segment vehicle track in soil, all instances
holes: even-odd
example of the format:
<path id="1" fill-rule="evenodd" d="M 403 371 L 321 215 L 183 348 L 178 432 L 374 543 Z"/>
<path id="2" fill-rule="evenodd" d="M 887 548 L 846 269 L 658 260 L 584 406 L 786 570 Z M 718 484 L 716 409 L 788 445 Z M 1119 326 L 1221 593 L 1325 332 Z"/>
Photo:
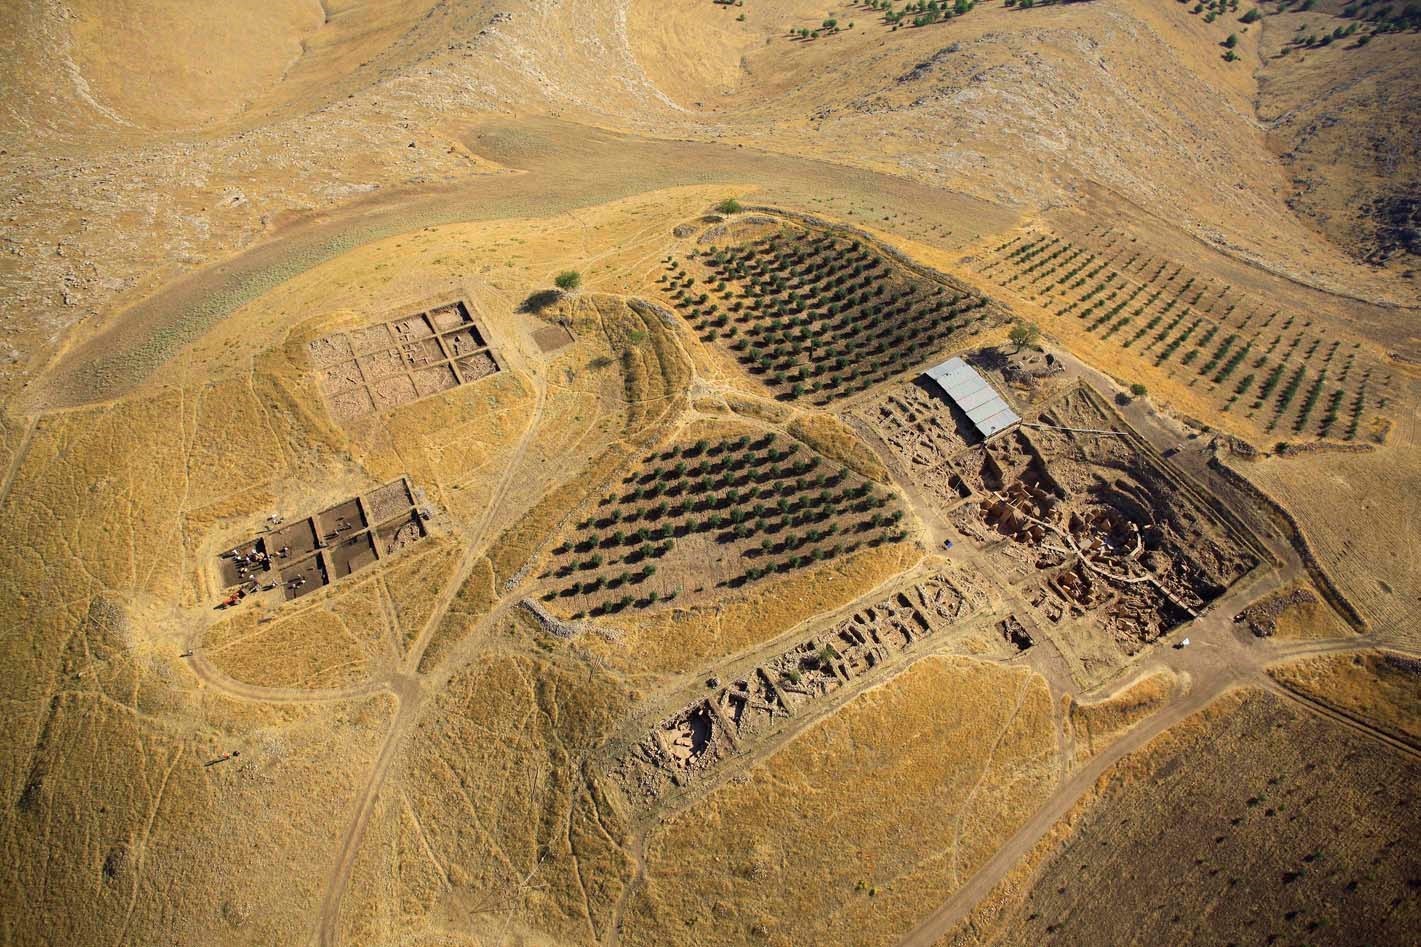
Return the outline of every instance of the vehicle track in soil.
<path id="1" fill-rule="evenodd" d="M 1190 629 L 1194 643 L 1184 653 L 1217 650 L 1222 654 L 1210 654 L 1204 660 L 1178 661 L 1173 669 L 1190 674 L 1191 689 L 1150 716 L 1071 775 L 1019 829 L 944 902 L 898 942 L 900 947 L 931 947 L 965 921 L 975 907 L 1034 849 L 1040 840 L 1084 798 L 1111 767 L 1233 689 L 1252 686 L 1292 700 L 1300 709 L 1344 726 L 1413 758 L 1421 755 L 1415 749 L 1363 722 L 1287 691 L 1267 675 L 1266 666 L 1283 660 L 1372 649 L 1381 644 L 1371 635 L 1276 646 L 1263 642 L 1245 640 L 1237 629 L 1230 627 L 1219 613 L 1205 630 Z"/>
<path id="2" fill-rule="evenodd" d="M 325 885 L 321 905 L 317 915 L 313 941 L 323 947 L 332 947 L 340 942 L 339 931 L 340 909 L 369 820 L 391 765 L 403 747 L 407 736 L 428 696 L 417 670 L 436 628 L 468 578 L 477 559 L 487 549 L 487 532 L 495 513 L 502 504 L 542 419 L 546 402 L 546 382 L 534 375 L 536 404 L 531 419 L 478 526 L 468 544 L 461 568 L 453 581 L 447 583 L 415 643 L 406 656 L 403 673 L 394 677 L 393 681 L 402 685 L 395 693 L 401 703 L 375 764 L 355 804 L 354 814 L 342 836 L 336 864 Z M 489 614 L 499 613 L 498 604 Z"/>

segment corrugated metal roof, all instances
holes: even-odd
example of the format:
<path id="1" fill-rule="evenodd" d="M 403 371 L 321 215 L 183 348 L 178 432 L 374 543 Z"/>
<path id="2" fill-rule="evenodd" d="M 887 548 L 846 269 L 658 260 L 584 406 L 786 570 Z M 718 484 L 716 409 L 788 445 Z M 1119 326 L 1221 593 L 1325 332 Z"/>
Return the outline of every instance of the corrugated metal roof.
<path id="1" fill-rule="evenodd" d="M 985 379 L 959 357 L 954 357 L 930 369 L 926 373 L 960 409 L 964 411 L 984 438 L 988 438 L 1020 422 L 1020 418 Z"/>

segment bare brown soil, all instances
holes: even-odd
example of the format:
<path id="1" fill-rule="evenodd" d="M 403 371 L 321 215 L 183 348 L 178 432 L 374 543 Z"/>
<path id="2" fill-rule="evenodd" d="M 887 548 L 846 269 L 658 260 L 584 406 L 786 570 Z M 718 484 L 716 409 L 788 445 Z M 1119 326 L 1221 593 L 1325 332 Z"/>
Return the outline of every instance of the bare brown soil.
<path id="1" fill-rule="evenodd" d="M 1249 691 L 1227 699 L 1115 767 L 1031 880 L 1027 895 L 1007 913 L 943 940 L 945 944 L 1113 943 L 1136 936 L 1169 943 L 1214 943 L 1231 940 L 1404 943 L 1415 920 L 1415 901 L 1400 894 L 1403 878 L 1415 870 L 1415 856 L 1405 842 L 1414 826 L 1415 761 L 1380 752 L 1346 730 L 1264 693 Z M 1104 898 L 1118 909 L 1101 911 Z"/>

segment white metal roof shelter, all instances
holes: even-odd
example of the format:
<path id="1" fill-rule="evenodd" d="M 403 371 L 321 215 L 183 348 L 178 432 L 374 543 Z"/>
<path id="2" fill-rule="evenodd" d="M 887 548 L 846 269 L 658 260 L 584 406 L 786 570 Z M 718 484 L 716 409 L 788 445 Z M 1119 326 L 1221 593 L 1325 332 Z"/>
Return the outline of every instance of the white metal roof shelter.
<path id="1" fill-rule="evenodd" d="M 984 439 L 988 439 L 1018 424 L 1021 419 L 981 375 L 959 357 L 954 357 L 928 370 L 925 374 L 937 383 L 947 397 L 967 415 Z"/>

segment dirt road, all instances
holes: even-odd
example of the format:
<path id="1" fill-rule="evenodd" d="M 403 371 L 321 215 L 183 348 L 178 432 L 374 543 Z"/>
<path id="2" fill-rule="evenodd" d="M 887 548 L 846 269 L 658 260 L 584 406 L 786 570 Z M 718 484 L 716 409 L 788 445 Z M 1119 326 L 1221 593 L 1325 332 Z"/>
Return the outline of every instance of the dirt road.
<path id="1" fill-rule="evenodd" d="M 1275 683 L 1265 672 L 1266 665 L 1285 659 L 1369 649 L 1380 645 L 1372 635 L 1277 646 L 1270 642 L 1247 639 L 1218 615 L 1208 628 L 1190 628 L 1191 647 L 1172 653 L 1171 668 L 1190 674 L 1191 690 L 1141 723 L 1067 779 L 1000 849 L 942 904 L 899 942 L 899 947 L 930 947 L 962 923 L 971 912 L 1034 847 L 1047 832 L 1085 797 L 1109 768 L 1234 688 L 1242 686 L 1261 687 L 1295 700 L 1306 710 L 1340 723 L 1397 751 L 1416 756 L 1417 752 L 1394 738 L 1353 719 L 1341 721 L 1336 711 L 1298 697 Z"/>
<path id="2" fill-rule="evenodd" d="M 238 256 L 175 281 L 148 299 L 104 320 L 97 334 L 68 346 L 31 397 L 31 409 L 64 407 L 112 399 L 140 383 L 182 347 L 194 341 L 232 311 L 287 280 L 355 248 L 401 233 L 446 224 L 523 217 L 545 218 L 635 195 L 678 186 L 723 183 L 730 188 L 755 183 L 762 199 L 804 208 L 828 194 L 845 201 L 863 200 L 919 218 L 960 232 L 969 220 L 977 233 L 963 233 L 961 243 L 1014 226 L 1019 213 L 963 194 L 872 171 L 724 144 L 652 139 L 550 119 L 526 118 L 486 120 L 466 136 L 469 150 L 511 170 L 471 176 L 454 184 L 382 194 L 290 227 Z"/>
<path id="3" fill-rule="evenodd" d="M 1220 677 L 1204 688 L 1194 688 L 1189 695 L 1156 714 L 1092 760 L 1062 784 L 1017 832 L 945 902 L 900 942 L 900 947 L 932 947 L 939 938 L 956 927 L 967 915 L 1035 845 L 1063 817 L 1093 788 L 1100 777 L 1111 765 L 1201 709 L 1239 681 L 1231 677 Z"/>
<path id="4" fill-rule="evenodd" d="M 226 696 L 250 702 L 275 703 L 316 703 L 342 701 L 364 698 L 394 688 L 392 678 L 379 678 L 337 688 L 316 689 L 295 687 L 270 687 L 254 685 L 234 679 L 213 666 L 197 647 L 198 641 L 189 646 L 194 651 L 187 659 L 193 672 L 198 678 L 221 692 Z"/>

